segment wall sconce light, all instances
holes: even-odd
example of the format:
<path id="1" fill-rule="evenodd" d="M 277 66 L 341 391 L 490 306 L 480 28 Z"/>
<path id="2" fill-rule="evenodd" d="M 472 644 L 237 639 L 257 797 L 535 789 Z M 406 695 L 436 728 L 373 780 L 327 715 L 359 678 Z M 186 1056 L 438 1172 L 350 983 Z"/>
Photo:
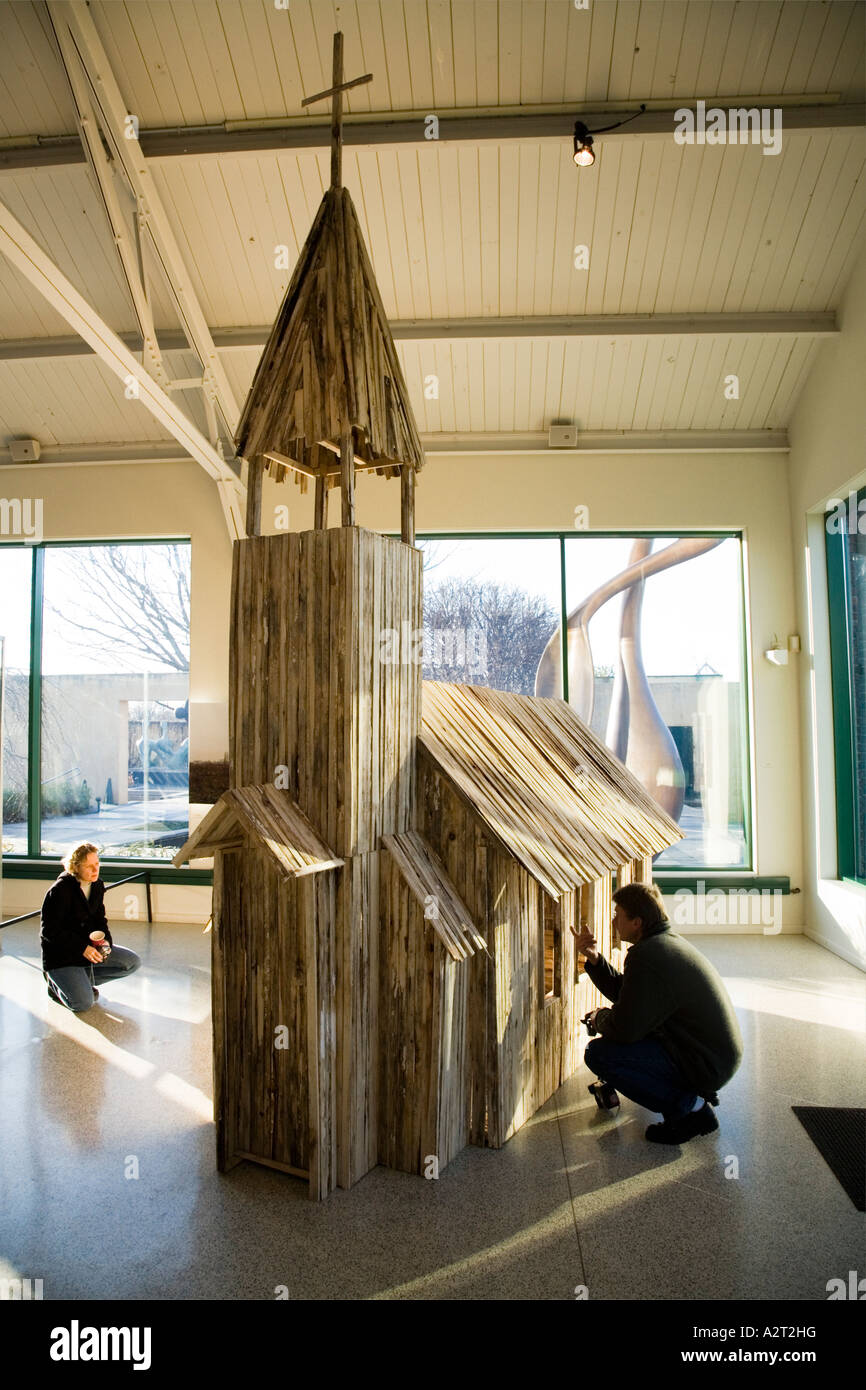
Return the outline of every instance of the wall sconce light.
<path id="1" fill-rule="evenodd" d="M 772 647 L 764 652 L 765 657 L 771 662 L 776 665 L 781 666 L 787 665 L 788 659 L 788 649 L 785 647 Z"/>
<path id="2" fill-rule="evenodd" d="M 787 666 L 789 652 L 798 653 L 801 649 L 800 637 L 796 634 L 790 635 L 786 645 L 781 644 L 774 633 L 771 647 L 764 652 L 765 657 L 774 664 L 778 666 Z"/>

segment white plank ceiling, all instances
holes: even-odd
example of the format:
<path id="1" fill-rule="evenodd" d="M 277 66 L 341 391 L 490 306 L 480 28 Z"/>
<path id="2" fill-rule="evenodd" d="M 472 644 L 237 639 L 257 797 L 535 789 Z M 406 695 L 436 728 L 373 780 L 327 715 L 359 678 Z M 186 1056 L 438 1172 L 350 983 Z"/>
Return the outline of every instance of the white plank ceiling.
<path id="1" fill-rule="evenodd" d="M 594 0 L 585 11 L 569 0 L 291 0 L 283 10 L 269 0 L 92 0 L 90 8 L 128 106 L 146 129 L 292 117 L 321 120 L 321 108 L 301 108 L 302 96 L 330 86 L 332 34 L 344 31 L 347 77 L 371 70 L 376 80 L 345 95 L 348 114 L 691 99 L 715 95 L 838 95 L 845 103 L 863 100 L 864 34 L 862 7 L 849 0 L 810 3 L 793 0 Z M 3 3 L 0 137 L 67 134 L 74 129 L 72 110 L 43 7 L 25 0 Z"/>
<path id="2" fill-rule="evenodd" d="M 499 144 L 488 139 L 344 150 L 344 178 L 356 205 L 388 316 L 398 322 L 623 315 L 798 313 L 834 310 L 866 241 L 866 139 L 862 128 L 785 131 L 781 154 L 769 157 L 757 146 L 682 147 L 669 138 L 596 139 L 597 164 L 576 171 L 569 140 Z M 597 0 L 581 12 L 568 0 L 292 0 L 287 11 L 263 0 L 94 0 L 89 7 L 124 98 L 144 131 L 235 122 L 323 121 L 325 108 L 300 108 L 301 95 L 330 85 L 331 34 L 344 30 L 346 76 L 372 70 L 375 80 L 346 94 L 348 115 L 590 108 L 606 105 L 726 103 L 748 97 L 850 103 L 864 100 L 864 5 L 843 0 L 674 0 Z M 419 428 L 426 434 L 545 432 L 552 421 L 576 421 L 583 430 L 784 430 L 822 341 L 808 333 L 709 333 L 509 336 L 494 324 L 489 338 L 397 338 Z M 326 150 L 261 151 L 152 159 L 151 168 L 211 332 L 270 326 L 328 179 Z M 33 435 L 47 448 L 168 440 L 166 432 L 92 354 L 36 357 L 15 347 L 23 340 L 69 339 L 72 329 L 9 262 L 0 258 L 0 457 L 7 438 Z M 0 198 L 115 333 L 135 332 L 134 315 L 100 196 L 86 163 L 0 169 Z M 0 148 L 76 133 L 74 110 L 43 5 L 9 0 L 0 6 Z M 233 390 L 244 401 L 261 347 L 221 350 Z M 180 326 L 171 295 L 151 264 L 154 319 L 164 333 Z M 195 355 L 170 353 L 173 376 L 196 375 Z M 182 393 L 199 428 L 207 428 L 197 392 Z M 724 377 L 740 377 L 739 400 L 724 399 Z M 574 268 L 574 247 L 590 247 L 589 270 Z M 275 269 L 275 247 L 287 246 L 289 269 Z M 422 384 L 433 373 L 439 397 L 427 399 Z"/>

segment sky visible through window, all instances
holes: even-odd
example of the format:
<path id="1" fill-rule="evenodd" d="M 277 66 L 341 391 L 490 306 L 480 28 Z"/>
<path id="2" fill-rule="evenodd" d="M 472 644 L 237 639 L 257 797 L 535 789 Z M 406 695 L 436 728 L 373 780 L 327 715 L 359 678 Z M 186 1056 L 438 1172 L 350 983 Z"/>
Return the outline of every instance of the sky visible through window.
<path id="1" fill-rule="evenodd" d="M 742 679 L 739 541 L 727 537 L 717 548 L 648 578 L 645 588 L 642 621 L 643 653 L 649 676 L 693 675 L 708 666 L 730 681 Z M 425 568 L 425 587 L 447 577 L 472 578 L 512 585 L 559 603 L 560 579 L 559 541 L 552 539 L 493 539 L 419 541 L 419 545 L 435 560 L 435 567 Z M 596 537 L 589 535 L 566 539 L 566 595 L 569 612 L 605 580 L 627 567 L 632 537 Z M 619 595 L 602 606 L 589 625 L 595 668 L 616 665 L 620 602 Z M 673 535 L 655 539 L 653 554 L 677 538 Z"/>

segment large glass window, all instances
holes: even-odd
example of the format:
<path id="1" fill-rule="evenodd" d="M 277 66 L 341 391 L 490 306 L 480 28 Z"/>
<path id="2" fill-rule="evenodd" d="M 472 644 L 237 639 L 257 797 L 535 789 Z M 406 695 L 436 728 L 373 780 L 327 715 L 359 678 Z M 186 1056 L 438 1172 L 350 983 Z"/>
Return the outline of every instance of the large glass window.
<path id="1" fill-rule="evenodd" d="M 92 840 L 105 858 L 170 859 L 188 836 L 189 656 L 190 553 L 189 542 L 127 543 L 116 544 L 0 546 L 0 636 L 5 638 L 5 702 L 2 731 L 4 787 L 2 825 L 4 854 L 59 858 L 75 841 Z"/>
<path id="2" fill-rule="evenodd" d="M 744 647 L 740 542 L 737 537 L 582 537 L 566 543 L 566 594 L 569 617 L 569 702 L 681 826 L 685 839 L 655 858 L 655 868 L 730 869 L 750 867 L 747 831 Z"/>
<path id="3" fill-rule="evenodd" d="M 476 615 L 487 635 L 488 664 L 483 676 L 425 659 L 424 678 L 466 681 L 529 694 L 563 697 L 630 769 L 679 824 L 685 839 L 656 858 L 655 868 L 694 871 L 751 869 L 741 540 L 738 536 L 606 536 L 570 533 L 565 537 L 440 539 L 421 542 L 425 552 L 425 638 L 437 624 L 459 628 L 458 615 Z M 567 664 L 563 673 L 563 618 L 567 634 Z"/>
<path id="4" fill-rule="evenodd" d="M 838 870 L 840 877 L 866 882 L 866 488 L 832 503 L 826 521 L 836 781 Z"/>
<path id="5" fill-rule="evenodd" d="M 30 659 L 30 632 L 31 586 L 34 550 L 27 547 L 0 546 L 0 637 L 4 638 L 5 688 L 2 728 L 2 838 L 4 855 L 26 855 L 28 847 L 28 814 Z"/>
<path id="6" fill-rule="evenodd" d="M 188 544 L 119 544 L 47 548 L 45 557 L 42 662 L 42 855 L 55 857 L 75 840 L 92 839 L 106 857 L 171 858 L 188 832 L 189 563 Z"/>
<path id="7" fill-rule="evenodd" d="M 561 692 L 561 581 L 559 541 L 549 539 L 506 540 L 500 539 L 418 540 L 424 555 L 424 620 L 423 677 L 427 679 L 479 685 L 533 695 L 539 666 L 548 671 L 558 696 Z"/>

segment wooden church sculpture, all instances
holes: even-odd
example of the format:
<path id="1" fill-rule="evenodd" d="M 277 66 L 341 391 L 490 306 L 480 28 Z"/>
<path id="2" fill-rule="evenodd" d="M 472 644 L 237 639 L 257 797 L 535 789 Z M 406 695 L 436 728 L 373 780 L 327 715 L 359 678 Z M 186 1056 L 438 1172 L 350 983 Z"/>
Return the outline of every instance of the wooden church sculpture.
<path id="1" fill-rule="evenodd" d="M 610 953 L 611 880 L 650 879 L 652 856 L 682 837 L 677 827 L 563 701 L 425 681 L 404 636 L 422 629 L 422 555 L 414 546 L 414 473 L 424 462 L 408 395 L 349 193 L 340 186 L 341 101 L 342 35 L 335 36 L 333 96 L 331 179 L 255 375 L 235 441 L 250 468 L 248 538 L 234 543 L 229 704 L 231 784 L 173 861 L 213 855 L 213 966 L 214 1096 L 218 1167 L 222 1172 L 245 1158 L 305 1178 L 313 1199 L 353 1185 L 378 1163 L 432 1177 L 467 1145 L 500 1147 L 578 1066 L 580 1007 L 592 1007 L 569 926 L 585 920 Z M 262 469 L 315 482 L 315 528 L 302 533 L 258 534 Z M 354 474 L 360 468 L 401 477 L 401 541 L 354 525 Z M 327 528 L 327 492 L 340 481 L 343 526 Z"/>

